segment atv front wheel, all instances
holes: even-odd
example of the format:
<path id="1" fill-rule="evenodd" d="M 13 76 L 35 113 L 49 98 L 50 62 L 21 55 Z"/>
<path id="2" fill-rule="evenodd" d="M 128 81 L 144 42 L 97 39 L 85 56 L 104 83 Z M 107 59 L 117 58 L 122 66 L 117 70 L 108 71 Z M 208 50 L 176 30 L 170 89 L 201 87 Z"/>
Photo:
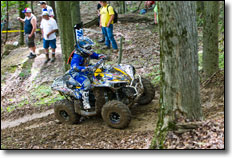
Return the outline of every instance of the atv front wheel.
<path id="1" fill-rule="evenodd" d="M 101 114 L 103 119 L 107 124 L 107 125 L 111 127 L 120 129 L 125 128 L 128 126 L 131 120 L 131 113 L 128 107 L 129 106 L 127 106 L 121 102 L 116 100 L 115 100 L 107 102 L 107 103 L 103 106 Z"/>
<path id="2" fill-rule="evenodd" d="M 149 104 L 153 99 L 155 95 L 155 89 L 151 82 L 148 80 L 144 78 L 142 78 L 143 88 L 144 86 L 144 91 L 143 93 L 139 98 L 137 102 L 138 104 L 143 105 Z"/>
<path id="3" fill-rule="evenodd" d="M 60 100 L 62 101 L 58 101 L 55 103 L 54 110 L 55 116 L 61 123 L 70 124 L 74 124 L 79 122 L 81 116 L 76 113 L 75 112 L 73 103 L 69 102 L 71 101 L 65 100 Z"/>

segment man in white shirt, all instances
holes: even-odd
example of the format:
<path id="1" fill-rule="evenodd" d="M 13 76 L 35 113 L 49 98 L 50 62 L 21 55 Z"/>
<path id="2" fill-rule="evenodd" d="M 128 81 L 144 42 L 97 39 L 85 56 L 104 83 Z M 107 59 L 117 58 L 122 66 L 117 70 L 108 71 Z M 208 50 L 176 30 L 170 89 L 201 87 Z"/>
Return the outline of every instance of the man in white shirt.
<path id="1" fill-rule="evenodd" d="M 44 11 L 42 15 L 43 19 L 40 26 L 43 37 L 43 46 L 45 50 L 46 54 L 46 59 L 45 63 L 46 63 L 50 60 L 49 55 L 49 49 L 48 51 L 49 46 L 51 47 L 52 51 L 52 57 L 51 62 L 53 62 L 55 61 L 55 57 L 56 41 L 56 36 L 55 32 L 59 31 L 58 30 L 58 27 L 56 22 L 55 19 L 49 17 L 49 13 L 46 11 Z"/>
<path id="2" fill-rule="evenodd" d="M 49 13 L 49 17 L 55 18 L 54 17 L 54 12 L 52 8 L 53 7 L 51 7 L 46 4 L 46 1 L 40 1 L 38 5 L 40 5 L 40 6 L 42 9 L 42 14 L 45 10 L 46 11 Z"/>

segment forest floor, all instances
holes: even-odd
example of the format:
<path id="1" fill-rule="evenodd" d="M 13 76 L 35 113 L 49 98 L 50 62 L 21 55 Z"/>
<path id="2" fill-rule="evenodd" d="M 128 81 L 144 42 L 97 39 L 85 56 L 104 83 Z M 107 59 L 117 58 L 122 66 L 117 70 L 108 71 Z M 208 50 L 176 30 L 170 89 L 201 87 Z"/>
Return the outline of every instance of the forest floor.
<path id="1" fill-rule="evenodd" d="M 128 63 L 134 65 L 138 74 L 150 79 L 156 88 L 156 92 L 155 97 L 151 103 L 145 106 L 135 105 L 131 108 L 132 116 L 132 120 L 128 128 L 122 130 L 109 128 L 103 121 L 101 117 L 93 117 L 85 118 L 80 124 L 70 125 L 60 124 L 56 119 L 53 112 L 53 108 L 56 101 L 64 98 L 56 92 L 53 92 L 50 87 L 54 79 L 64 73 L 60 42 L 59 37 L 57 41 L 56 61 L 53 63 L 44 64 L 45 59 L 45 55 L 42 50 L 42 44 L 38 42 L 37 47 L 37 57 L 32 60 L 26 59 L 29 52 L 26 47 L 20 47 L 11 51 L 10 54 L 4 57 L 1 62 L 1 148 L 4 149 L 148 149 L 153 136 L 157 120 L 157 114 L 159 107 L 159 89 L 158 85 L 159 81 L 159 46 L 158 27 L 147 23 L 135 23 L 121 24 L 119 23 L 114 25 L 114 30 L 116 40 L 119 46 L 120 34 L 124 34 L 123 55 L 122 63 Z M 224 149 L 224 70 L 221 70 L 209 79 L 201 82 L 201 99 L 204 116 L 204 120 L 198 128 L 192 131 L 181 134 L 170 132 L 165 143 L 166 147 L 172 149 Z M 96 43 L 95 50 L 99 53 L 112 55 L 111 50 L 103 51 L 101 44 Z M 101 37 L 101 34 L 86 31 L 85 34 L 95 41 Z M 100 28 L 94 26 L 89 29 L 100 32 Z M 110 61 L 106 64 L 117 64 L 116 56 L 113 61 Z M 13 43 L 14 39 L 8 42 Z"/>

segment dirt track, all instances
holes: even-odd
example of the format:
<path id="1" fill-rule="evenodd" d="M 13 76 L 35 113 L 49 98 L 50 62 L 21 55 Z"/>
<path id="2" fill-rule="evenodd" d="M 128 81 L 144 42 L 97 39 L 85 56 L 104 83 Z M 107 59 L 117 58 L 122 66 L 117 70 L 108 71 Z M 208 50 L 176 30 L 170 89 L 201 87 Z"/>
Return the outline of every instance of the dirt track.
<path id="1" fill-rule="evenodd" d="M 80 124 L 74 125 L 68 125 L 60 124 L 56 121 L 53 113 L 47 116 L 28 121 L 17 126 L 10 128 L 3 129 L 1 133 L 2 144 L 8 148 L 38 149 L 54 149 L 100 149 L 98 148 L 107 149 L 123 149 L 138 148 L 136 149 L 148 148 L 154 132 L 153 130 L 154 128 L 156 117 L 155 113 L 157 109 L 153 106 L 158 103 L 155 101 L 150 104 L 146 106 L 141 107 L 137 106 L 132 109 L 132 120 L 128 128 L 124 130 L 113 129 L 107 126 L 100 117 L 92 117 L 84 119 Z"/>

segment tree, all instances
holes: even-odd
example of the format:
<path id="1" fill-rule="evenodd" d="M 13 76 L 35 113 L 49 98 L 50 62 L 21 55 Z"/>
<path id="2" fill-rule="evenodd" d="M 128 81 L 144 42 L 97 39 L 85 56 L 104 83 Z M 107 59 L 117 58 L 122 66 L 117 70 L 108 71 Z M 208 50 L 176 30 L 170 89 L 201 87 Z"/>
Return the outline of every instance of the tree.
<path id="1" fill-rule="evenodd" d="M 209 77 L 217 71 L 218 71 L 219 67 L 218 65 L 219 61 L 218 40 L 218 27 L 219 7 L 219 1 L 205 1 L 204 4 L 204 13 L 203 32 L 203 69 L 206 76 L 207 77 Z"/>
<path id="2" fill-rule="evenodd" d="M 80 9 L 80 2 L 78 1 L 70 1 L 71 16 L 72 20 L 72 26 L 74 26 L 76 24 L 81 22 Z"/>
<path id="3" fill-rule="evenodd" d="M 125 1 L 121 1 L 122 5 L 123 14 L 127 13 L 126 12 L 126 2 Z"/>
<path id="4" fill-rule="evenodd" d="M 124 1 L 116 1 L 115 7 L 116 6 L 118 6 L 118 13 L 123 14 L 127 13 L 126 12 L 126 2 Z"/>
<path id="5" fill-rule="evenodd" d="M 204 2 L 202 1 L 198 1 L 196 2 L 197 4 L 197 12 L 198 12 L 202 13 L 204 9 Z"/>
<path id="6" fill-rule="evenodd" d="M 24 18 L 24 14 L 22 12 L 23 9 L 26 8 L 27 1 L 18 1 L 18 10 L 19 16 L 20 18 Z M 24 45 L 24 33 L 22 32 L 20 32 L 19 45 Z M 24 24 L 20 22 L 20 30 L 24 30 Z"/>
<path id="7" fill-rule="evenodd" d="M 31 8 L 33 14 L 34 12 L 33 1 L 31 1 Z"/>
<path id="8" fill-rule="evenodd" d="M 56 12 L 58 20 L 59 31 L 60 35 L 62 52 L 63 56 L 65 70 L 67 70 L 69 69 L 69 65 L 66 64 L 67 61 L 71 52 L 73 51 L 74 47 L 74 34 L 71 17 L 70 6 L 70 2 L 68 1 L 56 1 L 55 6 L 56 4 Z"/>
<path id="9" fill-rule="evenodd" d="M 7 29 L 6 34 L 4 44 L 5 45 L 8 39 L 8 33 L 9 19 L 9 8 L 8 1 L 6 1 L 6 31 Z"/>
<path id="10" fill-rule="evenodd" d="M 200 103 L 199 81 L 198 70 L 197 38 L 196 11 L 196 2 L 192 1 L 174 1 L 168 2 L 160 1 L 158 5 L 159 15 L 160 52 L 160 73 L 161 77 L 160 101 L 159 100 L 160 105 L 159 118 L 152 143 L 150 148 L 163 148 L 163 143 L 167 133 L 170 130 L 176 130 L 179 126 L 181 122 L 197 120 L 202 120 L 202 111 Z"/>

